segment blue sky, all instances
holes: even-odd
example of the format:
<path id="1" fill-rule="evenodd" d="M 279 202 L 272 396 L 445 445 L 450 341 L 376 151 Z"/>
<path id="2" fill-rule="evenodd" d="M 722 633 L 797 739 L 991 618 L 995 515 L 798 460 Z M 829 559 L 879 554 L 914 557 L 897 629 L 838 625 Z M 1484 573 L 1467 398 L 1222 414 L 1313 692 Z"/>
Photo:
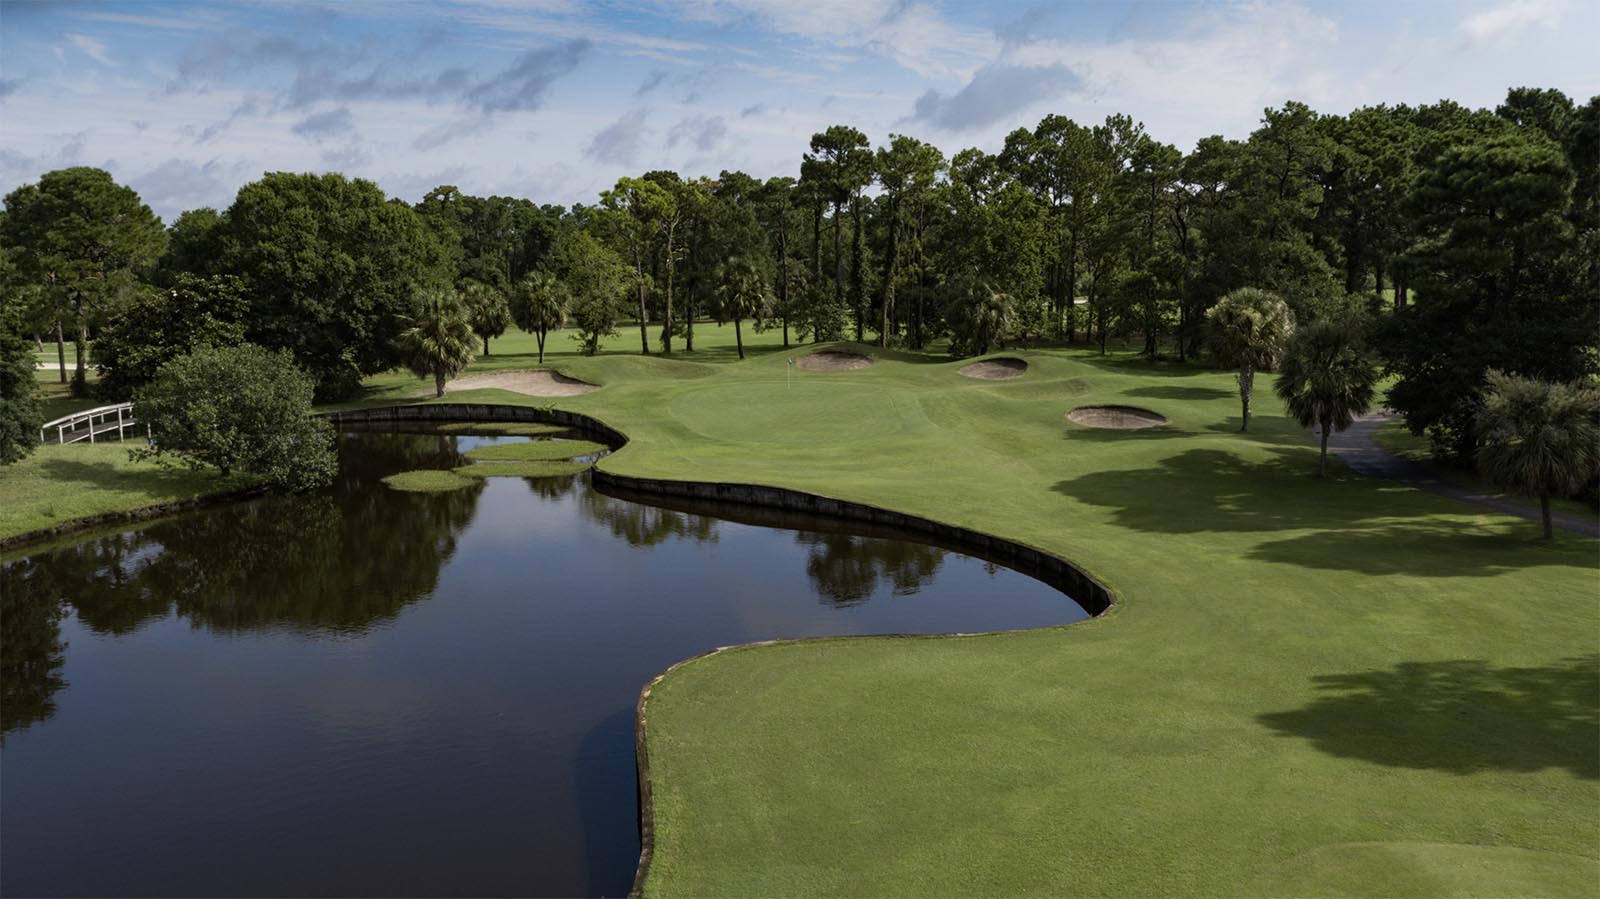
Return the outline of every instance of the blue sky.
<path id="1" fill-rule="evenodd" d="M 0 2 L 0 193 L 65 165 L 100 165 L 136 188 L 164 219 L 199 205 L 226 206 L 239 186 L 270 170 L 345 171 L 412 202 L 438 183 L 556 203 L 589 202 L 620 175 L 667 167 L 693 176 L 739 167 L 755 175 L 795 174 L 810 134 L 834 123 L 854 124 L 879 144 L 892 133 L 915 134 L 952 152 L 971 145 L 996 150 L 1006 133 L 1054 111 L 1088 123 L 1120 111 L 1144 122 L 1152 135 L 1187 150 L 1205 134 L 1245 137 L 1266 108 L 1296 98 L 1329 113 L 1382 102 L 1428 102 L 1445 96 L 1471 106 L 1493 106 L 1511 85 L 1556 87 L 1581 100 L 1600 93 L 1600 4 L 1592 0 L 1462 0 L 1458 2 L 1215 2 L 937 3 L 921 0 L 693 0 L 685 3 L 504 0 L 184 3 Z"/>

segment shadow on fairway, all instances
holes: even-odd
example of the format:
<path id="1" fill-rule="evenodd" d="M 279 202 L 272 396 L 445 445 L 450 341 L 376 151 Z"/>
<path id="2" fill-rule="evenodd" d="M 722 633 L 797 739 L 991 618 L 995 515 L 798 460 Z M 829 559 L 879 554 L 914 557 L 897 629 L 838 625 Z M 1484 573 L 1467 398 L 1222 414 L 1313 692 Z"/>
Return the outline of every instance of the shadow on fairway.
<path id="1" fill-rule="evenodd" d="M 1536 772 L 1557 767 L 1585 779 L 1600 779 L 1600 656 L 1587 656 L 1530 668 L 1497 668 L 1481 660 L 1400 663 L 1392 670 L 1313 677 L 1312 682 L 1324 695 L 1303 709 L 1262 715 L 1257 720 L 1282 735 L 1310 740 L 1315 748 L 1331 755 L 1398 767 L 1436 770 L 1463 775 L 1488 771 Z"/>
<path id="2" fill-rule="evenodd" d="M 137 492 L 142 498 L 153 501 L 192 494 L 192 474 L 182 469 L 155 468 L 117 469 L 108 464 L 62 459 L 51 459 L 41 463 L 40 469 L 50 482 L 62 484 L 63 495 L 78 488 Z M 138 445 L 130 441 L 126 445 L 131 449 Z"/>
<path id="3" fill-rule="evenodd" d="M 1166 385 L 1143 387 L 1125 391 L 1124 395 L 1133 397 L 1167 399 L 1183 401 L 1198 401 L 1222 399 L 1238 396 L 1237 392 L 1207 387 Z"/>
<path id="4" fill-rule="evenodd" d="M 1460 524 L 1420 521 L 1363 528 L 1332 529 L 1308 535 L 1260 544 L 1248 554 L 1253 559 L 1335 571 L 1354 571 L 1376 575 L 1408 575 L 1425 577 L 1486 576 L 1544 565 L 1585 566 L 1591 560 L 1549 552 L 1557 548 L 1537 540 L 1538 524 L 1528 522 L 1521 537 L 1516 533 L 1489 534 L 1465 532 Z"/>

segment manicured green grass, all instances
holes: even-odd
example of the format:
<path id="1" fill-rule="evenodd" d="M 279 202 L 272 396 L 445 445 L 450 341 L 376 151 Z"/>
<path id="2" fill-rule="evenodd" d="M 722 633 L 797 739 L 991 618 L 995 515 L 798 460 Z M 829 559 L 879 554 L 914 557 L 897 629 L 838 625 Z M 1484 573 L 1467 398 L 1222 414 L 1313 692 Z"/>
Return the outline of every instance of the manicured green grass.
<path id="1" fill-rule="evenodd" d="M 452 470 L 410 470 L 383 477 L 382 482 L 389 488 L 400 491 L 426 493 L 455 491 L 473 484 L 473 480 Z"/>
<path id="2" fill-rule="evenodd" d="M 956 361 L 877 350 L 879 364 L 854 372 L 789 371 L 780 352 L 709 366 L 700 356 L 560 358 L 563 371 L 605 387 L 585 396 L 551 399 L 469 390 L 449 399 L 561 406 L 594 414 L 631 436 L 600 467 L 643 476 L 773 484 L 890 507 L 1022 540 L 1073 560 L 1117 590 L 1120 606 L 1097 621 L 1021 634 L 920 640 L 861 638 L 763 646 L 718 654 L 681 667 L 653 690 L 646 733 L 656 798 L 656 854 L 646 891 L 666 895 L 1429 893 L 1594 894 L 1600 850 L 1600 624 L 1598 543 L 1569 535 L 1543 544 L 1532 524 L 1342 470 L 1317 480 L 1314 444 L 1262 390 L 1250 433 L 1240 435 L 1231 374 L 1082 351 L 1010 351 L 1031 363 L 1026 377 L 1000 383 L 962 378 Z M 1170 425 L 1146 431 L 1094 431 L 1064 421 L 1070 407 L 1096 403 L 1135 405 L 1165 414 Z"/>
<path id="3" fill-rule="evenodd" d="M 102 514 L 127 512 L 162 503 L 248 487 L 254 480 L 245 475 L 225 478 L 213 469 L 164 468 L 151 461 L 129 462 L 128 450 L 143 441 L 43 445 L 21 462 L 0 468 L 0 539 Z"/>
<path id="4" fill-rule="evenodd" d="M 581 456 L 587 456 L 603 452 L 607 449 L 604 444 L 583 440 L 552 440 L 548 441 L 532 441 L 489 445 L 473 448 L 465 454 L 474 461 L 535 461 L 568 460 Z"/>
<path id="5" fill-rule="evenodd" d="M 445 433 L 464 433 L 490 435 L 521 436 L 550 436 L 564 434 L 570 430 L 562 426 L 533 423 L 501 422 L 488 422 L 484 423 L 450 423 L 439 426 L 438 431 Z"/>
<path id="6" fill-rule="evenodd" d="M 1594 894 L 1600 885 L 1600 542 L 1568 535 L 1541 543 L 1536 525 L 1342 470 L 1317 480 L 1313 443 L 1261 389 L 1250 434 L 1237 434 L 1237 399 L 1231 374 L 1082 351 L 1007 351 L 1031 363 L 1025 377 L 996 383 L 959 377 L 960 361 L 883 351 L 870 369 L 824 373 L 788 369 L 775 332 L 751 337 L 750 360 L 732 361 L 731 329 L 700 328 L 697 354 L 641 357 L 627 328 L 601 357 L 554 354 L 547 363 L 604 389 L 572 398 L 533 398 L 498 390 L 454 391 L 446 400 L 555 405 L 596 415 L 631 438 L 600 467 L 641 476 L 771 484 L 885 506 L 1021 540 L 1073 560 L 1119 592 L 1119 607 L 1094 622 L 1018 634 L 920 639 L 854 638 L 734 649 L 682 666 L 653 689 L 646 731 L 656 802 L 656 855 L 645 890 L 662 895 Z M 1070 407 L 1097 403 L 1139 406 L 1164 414 L 1171 424 L 1146 431 L 1096 431 L 1065 422 Z M 473 368 L 530 368 L 535 360 L 510 337 Z M 419 382 L 396 374 L 374 380 L 366 404 L 414 393 Z"/>
<path id="7" fill-rule="evenodd" d="M 590 466 L 586 463 L 569 460 L 504 460 L 474 463 L 470 465 L 458 467 L 452 471 L 461 475 L 478 478 L 491 477 L 517 477 L 534 478 L 571 476 L 586 471 Z"/>

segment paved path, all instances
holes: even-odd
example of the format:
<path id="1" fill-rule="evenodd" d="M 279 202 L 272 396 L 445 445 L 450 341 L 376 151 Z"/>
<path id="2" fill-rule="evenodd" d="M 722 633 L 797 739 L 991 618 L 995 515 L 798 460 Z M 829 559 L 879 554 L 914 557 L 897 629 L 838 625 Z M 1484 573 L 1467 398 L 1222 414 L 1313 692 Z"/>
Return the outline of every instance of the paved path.
<path id="1" fill-rule="evenodd" d="M 1337 454 L 1350 469 L 1363 475 L 1397 481 L 1431 493 L 1474 504 L 1502 513 L 1542 523 L 1539 504 L 1489 494 L 1451 481 L 1441 476 L 1433 466 L 1410 460 L 1387 451 L 1376 443 L 1374 436 L 1379 425 L 1399 417 L 1393 412 L 1379 411 L 1360 416 L 1349 429 L 1330 435 L 1329 450 Z M 1600 519 L 1553 510 L 1552 522 L 1555 527 L 1594 537 L 1600 537 Z"/>

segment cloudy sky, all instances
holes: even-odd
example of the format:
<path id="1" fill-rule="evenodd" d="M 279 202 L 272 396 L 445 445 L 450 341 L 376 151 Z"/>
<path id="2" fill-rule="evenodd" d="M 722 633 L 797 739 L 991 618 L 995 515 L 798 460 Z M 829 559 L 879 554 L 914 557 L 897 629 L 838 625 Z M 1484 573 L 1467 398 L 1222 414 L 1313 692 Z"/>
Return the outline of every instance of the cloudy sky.
<path id="1" fill-rule="evenodd" d="M 1206 134 L 1245 137 L 1266 108 L 1296 98 L 1329 113 L 1382 102 L 1428 102 L 1445 96 L 1472 106 L 1493 106 L 1511 84 L 1556 87 L 1581 100 L 1600 93 L 1600 4 L 1593 0 L 1351 0 L 1344 2 L 1207 2 L 937 3 L 926 0 L 718 0 L 611 2 L 504 0 L 182 3 L 0 2 L 0 193 L 67 164 L 101 166 L 135 188 L 168 222 L 183 208 L 226 205 L 239 186 L 270 170 L 345 171 L 412 202 L 438 183 L 556 203 L 589 202 L 620 175 L 667 167 L 690 175 L 739 168 L 759 176 L 795 174 L 810 134 L 834 123 L 854 124 L 879 143 L 892 133 L 913 133 L 952 152 L 968 145 L 997 149 L 1005 133 L 1054 111 L 1088 123 L 1124 111 L 1185 151 Z"/>

